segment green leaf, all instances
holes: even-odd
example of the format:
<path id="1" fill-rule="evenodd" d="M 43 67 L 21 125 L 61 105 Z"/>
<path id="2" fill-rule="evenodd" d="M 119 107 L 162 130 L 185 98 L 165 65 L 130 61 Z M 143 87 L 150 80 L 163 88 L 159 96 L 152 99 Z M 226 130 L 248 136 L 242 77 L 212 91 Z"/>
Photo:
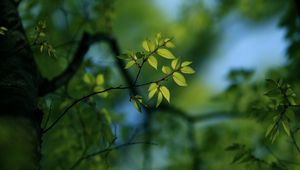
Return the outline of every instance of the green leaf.
<path id="1" fill-rule="evenodd" d="M 157 102 L 156 107 L 158 107 L 162 101 L 163 97 L 161 92 L 158 92 Z"/>
<path id="2" fill-rule="evenodd" d="M 276 88 L 276 89 L 269 90 L 269 91 L 265 93 L 266 96 L 271 97 L 279 97 L 281 95 L 281 91 L 280 90 Z"/>
<path id="3" fill-rule="evenodd" d="M 184 67 L 189 65 L 193 62 L 189 61 L 184 61 L 181 65 L 181 67 Z"/>
<path id="4" fill-rule="evenodd" d="M 177 72 L 174 72 L 173 75 L 173 79 L 177 85 L 182 86 L 187 86 L 186 81 L 183 75 Z"/>
<path id="5" fill-rule="evenodd" d="M 163 66 L 162 68 L 162 72 L 165 74 L 170 74 L 172 72 L 171 68 L 167 66 Z"/>
<path id="6" fill-rule="evenodd" d="M 157 83 L 151 83 L 148 89 L 148 91 L 152 91 L 152 90 L 157 88 L 158 87 Z"/>
<path id="7" fill-rule="evenodd" d="M 135 64 L 135 61 L 130 61 L 126 64 L 125 69 L 129 69 L 131 67 Z"/>
<path id="8" fill-rule="evenodd" d="M 96 77 L 96 84 L 98 85 L 102 85 L 104 82 L 104 75 L 102 74 L 98 74 Z"/>
<path id="9" fill-rule="evenodd" d="M 186 67 L 182 67 L 180 70 L 181 72 L 187 74 L 191 74 L 195 73 L 194 69 L 188 66 L 184 66 Z"/>
<path id="10" fill-rule="evenodd" d="M 150 52 L 150 47 L 149 49 L 148 43 L 145 39 L 142 43 L 142 47 L 143 47 L 145 51 Z"/>
<path id="11" fill-rule="evenodd" d="M 297 105 L 296 101 L 295 103 L 294 97 L 290 96 L 289 95 L 288 100 L 291 106 L 292 105 Z"/>
<path id="12" fill-rule="evenodd" d="M 169 48 L 174 48 L 175 46 L 171 41 L 167 41 L 169 42 L 166 42 L 165 46 Z"/>
<path id="13" fill-rule="evenodd" d="M 138 102 L 135 98 L 133 101 L 133 103 L 134 105 L 137 110 L 137 111 L 141 112 L 141 107 L 139 101 Z"/>
<path id="14" fill-rule="evenodd" d="M 149 100 L 156 94 L 157 90 L 157 88 L 154 89 L 150 91 L 149 90 L 148 98 Z"/>
<path id="15" fill-rule="evenodd" d="M 287 120 L 282 120 L 284 121 L 281 121 L 283 128 L 287 135 L 290 136 L 291 135 L 290 132 L 290 128 L 289 124 Z"/>
<path id="16" fill-rule="evenodd" d="M 157 65 L 158 65 L 157 59 L 153 56 L 150 56 L 147 61 L 148 61 L 149 65 L 150 65 L 154 68 L 157 69 Z"/>
<path id="17" fill-rule="evenodd" d="M 178 59 L 176 59 L 171 62 L 171 66 L 174 70 L 177 69 L 178 65 Z"/>
<path id="18" fill-rule="evenodd" d="M 170 104 L 170 93 L 167 87 L 165 86 L 160 86 L 160 90 L 163 95 L 163 96 Z"/>
<path id="19" fill-rule="evenodd" d="M 120 59 L 126 60 L 130 58 L 128 54 L 122 54 L 118 56 L 116 56 Z"/>
<path id="20" fill-rule="evenodd" d="M 98 86 L 94 87 L 93 91 L 95 92 L 99 92 L 104 90 L 105 89 L 101 86 Z M 96 94 L 101 97 L 106 98 L 107 97 L 109 93 L 107 92 L 104 92 Z"/>
<path id="21" fill-rule="evenodd" d="M 161 48 L 157 50 L 157 54 L 165 58 L 170 59 L 175 59 L 175 56 L 168 50 L 164 48 Z"/>
<path id="22" fill-rule="evenodd" d="M 272 124 L 268 126 L 265 136 L 266 137 L 270 136 L 271 133 L 274 127 L 274 126 L 273 122 Z"/>
<path id="23" fill-rule="evenodd" d="M 92 75 L 88 73 L 85 73 L 83 77 L 83 81 L 88 84 L 91 85 L 93 85 L 95 82 L 95 77 Z"/>

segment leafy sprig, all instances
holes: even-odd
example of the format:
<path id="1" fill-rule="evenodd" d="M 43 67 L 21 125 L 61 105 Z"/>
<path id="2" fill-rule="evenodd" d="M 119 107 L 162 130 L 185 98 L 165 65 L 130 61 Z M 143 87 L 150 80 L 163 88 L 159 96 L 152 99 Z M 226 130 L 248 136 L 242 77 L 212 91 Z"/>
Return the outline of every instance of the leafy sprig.
<path id="1" fill-rule="evenodd" d="M 172 42 L 172 38 L 163 38 L 159 32 L 154 39 L 147 39 L 143 41 L 141 45 L 143 50 L 138 52 L 129 51 L 126 53 L 119 56 L 119 58 L 126 61 L 125 69 L 129 69 L 136 65 L 138 71 L 134 83 L 136 85 L 140 75 L 142 69 L 146 62 L 150 67 L 157 71 L 161 70 L 161 73 L 165 76 L 158 80 L 151 83 L 148 89 L 148 100 L 152 99 L 156 95 L 157 99 L 156 106 L 157 108 L 161 103 L 164 97 L 169 104 L 170 102 L 170 97 L 171 93 L 167 86 L 162 84 L 165 82 L 171 77 L 175 83 L 180 86 L 187 86 L 186 77 L 185 79 L 184 74 L 192 74 L 196 72 L 191 66 L 190 68 L 191 61 L 185 61 L 181 62 L 170 50 L 175 47 L 174 43 Z M 140 101 L 143 101 L 141 96 L 135 96 L 130 98 L 134 100 L 132 100 L 138 111 L 140 111 L 140 105 L 147 105 Z M 163 65 L 160 70 L 159 65 L 161 59 L 169 61 L 170 66 Z"/>

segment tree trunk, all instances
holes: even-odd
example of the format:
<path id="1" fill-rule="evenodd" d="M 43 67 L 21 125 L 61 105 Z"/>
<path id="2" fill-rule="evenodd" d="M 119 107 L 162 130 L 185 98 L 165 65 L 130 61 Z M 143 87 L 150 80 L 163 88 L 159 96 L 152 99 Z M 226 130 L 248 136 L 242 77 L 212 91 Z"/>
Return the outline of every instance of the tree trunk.
<path id="1" fill-rule="evenodd" d="M 39 75 L 32 53 L 19 17 L 16 5 L 14 0 L 0 0 L 0 26 L 6 27 L 8 30 L 5 35 L 0 35 L 0 170 L 16 170 L 14 169 L 34 170 L 39 169 L 40 153 L 41 130 L 40 126 L 42 116 L 40 112 L 37 112 L 37 95 L 39 83 Z"/>

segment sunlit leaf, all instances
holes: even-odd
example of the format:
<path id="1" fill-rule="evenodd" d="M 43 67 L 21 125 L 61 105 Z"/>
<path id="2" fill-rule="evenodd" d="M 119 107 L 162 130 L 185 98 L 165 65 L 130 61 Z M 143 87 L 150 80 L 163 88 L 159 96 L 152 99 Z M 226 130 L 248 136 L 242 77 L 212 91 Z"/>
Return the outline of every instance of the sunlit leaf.
<path id="1" fill-rule="evenodd" d="M 130 61 L 126 64 L 125 69 L 129 69 L 131 67 L 135 64 L 135 61 Z"/>
<path id="2" fill-rule="evenodd" d="M 164 48 L 161 48 L 157 50 L 157 54 L 165 58 L 170 59 L 175 59 L 175 56 L 168 50 Z"/>
<path id="3" fill-rule="evenodd" d="M 193 62 L 189 61 L 184 61 L 181 65 L 181 67 L 184 67 L 189 65 Z"/>
<path id="4" fill-rule="evenodd" d="M 153 88 L 155 89 L 149 91 L 148 98 L 149 100 L 156 94 L 157 90 L 157 88 Z"/>
<path id="5" fill-rule="evenodd" d="M 157 88 L 158 87 L 157 83 L 151 83 L 148 89 L 148 91 L 152 91 L 152 90 Z"/>
<path id="6" fill-rule="evenodd" d="M 154 68 L 157 69 L 157 65 L 158 65 L 157 59 L 153 56 L 150 56 L 147 61 L 148 61 L 149 65 L 150 65 Z"/>
<path id="7" fill-rule="evenodd" d="M 104 75 L 102 74 L 98 74 L 96 77 L 96 84 L 98 85 L 102 85 L 104 82 Z"/>
<path id="8" fill-rule="evenodd" d="M 93 91 L 95 92 L 99 92 L 104 90 L 105 89 L 101 86 L 98 86 L 94 87 Z M 96 94 L 101 97 L 106 98 L 107 97 L 109 93 L 107 92 L 104 92 Z"/>
<path id="9" fill-rule="evenodd" d="M 176 59 L 171 62 L 171 66 L 174 70 L 177 69 L 178 63 L 178 59 Z"/>
<path id="10" fill-rule="evenodd" d="M 145 39 L 142 43 L 142 47 L 143 47 L 145 51 L 150 52 L 150 49 L 146 40 Z"/>
<path id="11" fill-rule="evenodd" d="M 160 90 L 166 100 L 170 103 L 170 93 L 167 87 L 165 86 L 160 86 Z"/>
<path id="12" fill-rule="evenodd" d="M 183 75 L 177 72 L 174 72 L 173 75 L 173 79 L 177 85 L 182 86 L 187 86 L 186 81 Z"/>
<path id="13" fill-rule="evenodd" d="M 141 112 L 141 108 L 140 103 L 136 100 L 134 98 L 133 103 L 134 105 L 137 110 L 137 111 Z"/>
<path id="14" fill-rule="evenodd" d="M 181 72 L 187 74 L 191 74 L 195 73 L 194 69 L 188 66 L 184 66 L 186 67 L 182 67 L 180 70 Z"/>
<path id="15" fill-rule="evenodd" d="M 88 73 L 85 73 L 83 77 L 83 81 L 86 83 L 91 85 L 95 83 L 95 77 Z"/>
<path id="16" fill-rule="evenodd" d="M 165 46 L 169 48 L 174 48 L 175 46 L 171 41 L 167 41 L 169 42 L 166 42 Z"/>
<path id="17" fill-rule="evenodd" d="M 158 92 L 157 101 L 156 107 L 158 107 L 162 101 L 163 97 L 162 93 L 160 92 Z"/>
<path id="18" fill-rule="evenodd" d="M 170 74 L 172 72 L 171 68 L 167 66 L 163 66 L 162 68 L 162 72 L 165 74 Z"/>

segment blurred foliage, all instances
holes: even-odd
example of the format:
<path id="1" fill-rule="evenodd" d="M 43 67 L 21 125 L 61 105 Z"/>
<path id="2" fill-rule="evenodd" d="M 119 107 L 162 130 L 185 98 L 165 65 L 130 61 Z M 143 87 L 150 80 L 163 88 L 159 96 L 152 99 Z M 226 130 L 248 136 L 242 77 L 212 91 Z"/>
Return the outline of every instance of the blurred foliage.
<path id="1" fill-rule="evenodd" d="M 112 91 L 91 97 L 72 107 L 63 119 L 50 131 L 43 136 L 42 159 L 42 168 L 46 170 L 73 169 L 142 169 L 149 165 L 154 169 L 203 169 L 207 170 L 230 169 L 234 170 L 249 169 L 298 169 L 300 156 L 294 143 L 299 140 L 299 107 L 293 107 L 299 105 L 300 83 L 298 73 L 300 66 L 299 11 L 293 1 L 251 0 L 202 0 L 181 1 L 176 19 L 170 19 L 163 10 L 171 7 L 172 1 L 167 1 L 161 9 L 155 1 L 139 0 L 68 0 L 62 1 L 56 0 L 48 1 L 28 0 L 20 2 L 19 11 L 39 68 L 44 77 L 51 79 L 62 72 L 70 62 L 83 32 L 103 32 L 116 37 L 129 68 L 141 61 L 149 63 L 142 70 L 139 82 L 148 82 L 160 77 L 152 70 L 156 68 L 160 71 L 162 66 L 169 66 L 161 71 L 168 75 L 168 69 L 176 70 L 180 64 L 173 64 L 173 53 L 181 61 L 193 61 L 192 65 L 197 72 L 209 62 L 220 43 L 225 27 L 219 27 L 222 20 L 232 14 L 241 16 L 252 24 L 256 25 L 281 16 L 280 28 L 284 28 L 289 46 L 287 50 L 288 60 L 286 65 L 269 71 L 265 77 L 271 85 L 254 77 L 256 69 L 234 69 L 227 76 L 229 85 L 221 94 L 216 94 L 213 88 L 204 86 L 202 80 L 195 76 L 183 77 L 184 81 L 189 82 L 189 86 L 184 88 L 175 88 L 177 83 L 164 82 L 167 90 L 154 85 L 156 88 L 143 87 L 139 89 L 143 98 L 147 98 L 150 92 L 155 93 L 160 105 L 163 96 L 168 102 L 171 95 L 171 106 L 186 111 L 185 114 L 172 110 L 152 112 L 150 132 L 146 130 L 144 122 L 150 119 L 139 106 L 141 97 L 134 96 L 137 107 L 142 113 L 138 113 L 130 102 L 133 98 L 129 96 L 127 90 Z M 76 99 L 96 91 L 126 84 L 115 63 L 116 59 L 105 43 L 91 47 L 82 65 L 70 82 L 55 92 L 40 99 L 39 106 L 45 113 L 42 128 L 47 127 Z M 170 38 L 177 46 L 170 52 L 162 51 L 151 58 L 145 54 L 153 52 L 151 42 L 142 40 L 155 36 L 158 31 Z M 157 145 L 133 145 L 112 149 L 112 148 L 128 142 L 149 140 Z M 145 157 L 146 149 L 150 149 L 151 159 Z M 134 68 L 129 70 L 133 78 L 138 69 Z M 143 53 L 130 52 L 126 54 L 126 49 L 133 51 L 143 51 Z M 185 85 L 180 75 L 179 85 Z M 195 72 L 189 69 L 184 71 L 181 67 L 181 72 Z M 92 154 L 107 149 L 111 150 L 97 154 Z M 5 33 L 5 29 L 1 27 L 0 34 Z M 166 58 L 166 60 L 157 60 L 159 56 Z M 85 158 L 81 160 L 85 155 L 93 155 Z M 149 162 L 147 166 L 143 161 Z"/>

